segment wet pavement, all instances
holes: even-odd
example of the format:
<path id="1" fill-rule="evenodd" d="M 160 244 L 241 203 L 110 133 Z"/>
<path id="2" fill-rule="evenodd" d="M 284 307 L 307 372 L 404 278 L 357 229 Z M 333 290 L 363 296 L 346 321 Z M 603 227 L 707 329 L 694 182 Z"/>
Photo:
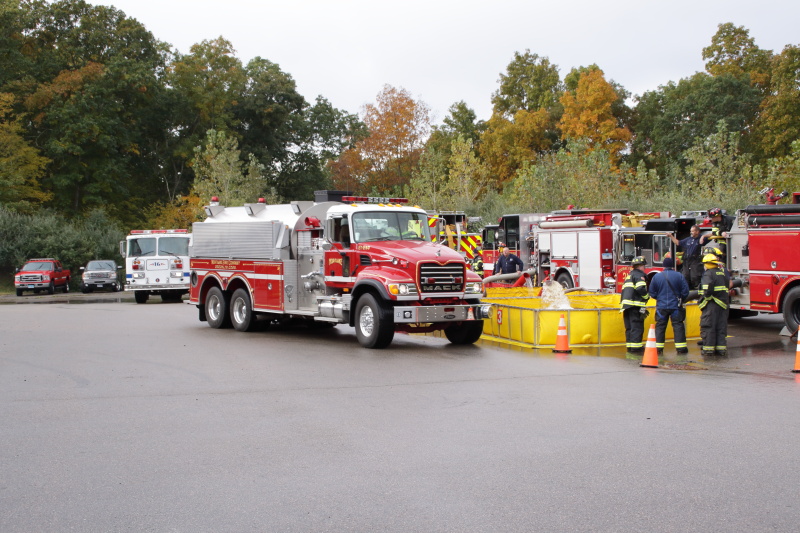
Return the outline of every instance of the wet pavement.
<path id="1" fill-rule="evenodd" d="M 668 343 L 663 368 L 642 368 L 619 347 L 577 350 L 568 356 L 481 341 L 476 346 L 455 346 L 438 337 L 399 335 L 386 351 L 360 348 L 352 328 L 277 327 L 250 333 L 213 329 L 198 320 L 193 306 L 151 300 L 143 306 L 114 293 L 85 295 L 23 296 L 21 305 L 0 305 L 0 527 L 2 533 L 80 531 L 354 531 L 417 532 L 576 531 L 580 532 L 793 531 L 800 520 L 798 478 L 792 467 L 800 438 L 800 385 L 791 371 L 797 340 L 780 338 L 780 315 L 732 321 L 729 356 L 724 360 L 701 360 L 696 344 L 683 364 Z"/>

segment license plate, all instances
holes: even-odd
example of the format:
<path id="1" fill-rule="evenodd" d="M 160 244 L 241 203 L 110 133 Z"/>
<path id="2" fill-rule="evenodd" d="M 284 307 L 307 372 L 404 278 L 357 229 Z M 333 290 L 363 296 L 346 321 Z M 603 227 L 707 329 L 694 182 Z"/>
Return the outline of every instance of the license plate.
<path id="1" fill-rule="evenodd" d="M 31 289 L 35 288 L 35 285 L 31 284 L 27 286 L 29 287 L 27 288 Z"/>

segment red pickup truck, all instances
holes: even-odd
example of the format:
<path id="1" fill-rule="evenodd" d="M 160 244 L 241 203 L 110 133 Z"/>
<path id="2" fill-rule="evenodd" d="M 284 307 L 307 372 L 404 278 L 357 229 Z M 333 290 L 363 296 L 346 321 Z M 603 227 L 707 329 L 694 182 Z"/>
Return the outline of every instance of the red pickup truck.
<path id="1" fill-rule="evenodd" d="M 30 290 L 37 293 L 45 289 L 49 294 L 53 294 L 57 288 L 61 288 L 65 293 L 69 292 L 70 270 L 64 269 L 60 261 L 52 258 L 29 259 L 24 266 L 15 273 L 14 282 L 17 296 L 22 296 L 24 290 Z"/>

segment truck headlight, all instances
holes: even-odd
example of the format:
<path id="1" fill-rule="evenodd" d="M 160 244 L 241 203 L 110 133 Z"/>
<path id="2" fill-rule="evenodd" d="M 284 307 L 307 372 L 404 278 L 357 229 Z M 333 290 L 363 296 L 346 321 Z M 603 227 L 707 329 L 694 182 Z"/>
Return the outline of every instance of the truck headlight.
<path id="1" fill-rule="evenodd" d="M 393 295 L 414 295 L 418 293 L 415 285 L 407 283 L 394 283 L 388 285 L 389 292 Z"/>
<path id="2" fill-rule="evenodd" d="M 482 294 L 483 291 L 481 282 L 470 282 L 466 284 L 465 291 L 468 294 Z"/>
<path id="3" fill-rule="evenodd" d="M 42 276 L 42 281 L 50 281 L 50 276 L 46 274 Z"/>

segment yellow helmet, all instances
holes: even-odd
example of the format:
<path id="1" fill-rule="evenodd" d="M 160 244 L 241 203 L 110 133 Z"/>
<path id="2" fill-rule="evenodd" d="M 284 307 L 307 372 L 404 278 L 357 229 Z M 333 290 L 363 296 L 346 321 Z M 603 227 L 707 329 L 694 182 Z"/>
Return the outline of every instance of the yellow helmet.
<path id="1" fill-rule="evenodd" d="M 708 253 L 703 257 L 702 262 L 705 263 L 710 263 L 717 264 L 718 260 L 717 256 L 711 253 Z"/>

